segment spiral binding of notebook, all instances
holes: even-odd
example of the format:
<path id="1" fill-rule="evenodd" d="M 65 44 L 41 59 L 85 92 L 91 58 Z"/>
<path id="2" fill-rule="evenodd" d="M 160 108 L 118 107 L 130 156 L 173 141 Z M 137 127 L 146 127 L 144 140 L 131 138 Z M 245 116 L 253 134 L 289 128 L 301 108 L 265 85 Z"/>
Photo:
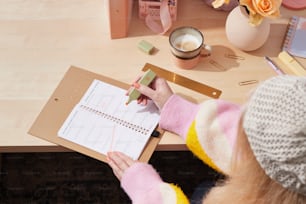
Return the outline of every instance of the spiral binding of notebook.
<path id="1" fill-rule="evenodd" d="M 80 108 L 82 108 L 82 109 L 100 116 L 117 124 L 118 125 L 120 125 L 130 129 L 136 132 L 143 134 L 148 134 L 149 131 L 151 131 L 147 129 L 138 125 L 136 125 L 127 121 L 121 119 L 103 112 L 95 109 L 94 108 L 83 105 L 81 105 Z"/>
<path id="2" fill-rule="evenodd" d="M 290 19 L 289 23 L 286 33 L 286 34 L 283 44 L 283 50 L 287 50 L 290 46 L 291 40 L 293 36 L 294 29 L 297 23 L 297 19 L 298 20 L 296 16 L 294 16 Z"/>
<path id="3" fill-rule="evenodd" d="M 297 16 L 292 16 L 292 17 L 289 22 L 288 29 L 287 29 L 285 38 L 283 43 L 282 50 L 287 52 L 294 56 L 306 58 L 306 42 L 304 38 L 305 38 L 306 34 L 306 18 Z"/>

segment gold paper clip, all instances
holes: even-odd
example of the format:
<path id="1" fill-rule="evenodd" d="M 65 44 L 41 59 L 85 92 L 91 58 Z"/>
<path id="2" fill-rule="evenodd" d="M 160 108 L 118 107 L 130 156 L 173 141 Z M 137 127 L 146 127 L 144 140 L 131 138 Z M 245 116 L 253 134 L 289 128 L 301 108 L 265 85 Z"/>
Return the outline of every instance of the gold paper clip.
<path id="1" fill-rule="evenodd" d="M 258 83 L 258 80 L 247 80 L 249 81 L 245 81 L 239 82 L 240 87 L 241 86 L 248 85 L 256 83 Z"/>
<path id="2" fill-rule="evenodd" d="M 244 57 L 231 54 L 224 54 L 224 56 L 231 59 L 244 60 L 245 58 Z"/>

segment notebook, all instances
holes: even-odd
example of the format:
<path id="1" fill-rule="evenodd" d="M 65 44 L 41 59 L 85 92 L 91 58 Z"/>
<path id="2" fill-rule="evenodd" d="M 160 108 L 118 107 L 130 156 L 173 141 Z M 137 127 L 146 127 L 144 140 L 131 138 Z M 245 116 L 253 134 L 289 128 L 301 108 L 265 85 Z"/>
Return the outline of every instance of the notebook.
<path id="1" fill-rule="evenodd" d="M 68 151 L 66 149 L 78 152 L 107 163 L 106 152 L 112 150 L 124 151 L 132 157 L 144 162 L 148 162 L 156 148 L 164 132 L 159 126 L 153 131 L 152 129 L 157 125 L 159 115 L 158 111 L 153 103 L 149 103 L 148 106 L 139 106 L 135 101 L 126 106 L 125 104 L 128 98 L 125 94 L 130 85 L 106 76 L 73 66 L 71 66 L 67 71 L 48 100 L 35 119 L 28 132 L 31 135 L 50 142 L 57 145 L 53 146 L 45 147 L 43 151 Z M 148 132 L 143 133 L 137 132 L 133 125 L 139 125 L 141 128 L 148 129 Z M 152 131 L 154 137 L 148 135 Z M 138 157 L 140 151 L 140 157 Z"/>
<path id="2" fill-rule="evenodd" d="M 283 45 L 283 51 L 287 51 L 289 53 L 294 56 L 306 58 L 306 18 L 304 17 L 297 16 L 293 16 L 290 20 L 285 38 Z"/>
<path id="3" fill-rule="evenodd" d="M 85 93 L 78 104 L 76 104 L 58 132 L 58 136 L 77 144 L 85 147 L 105 155 L 110 151 L 119 151 L 124 153 L 134 159 L 138 159 L 157 125 L 159 120 L 159 112 L 157 107 L 150 101 L 148 105 L 144 106 L 138 104 L 134 101 L 127 105 L 125 104 L 127 100 L 126 90 L 95 79 Z"/>

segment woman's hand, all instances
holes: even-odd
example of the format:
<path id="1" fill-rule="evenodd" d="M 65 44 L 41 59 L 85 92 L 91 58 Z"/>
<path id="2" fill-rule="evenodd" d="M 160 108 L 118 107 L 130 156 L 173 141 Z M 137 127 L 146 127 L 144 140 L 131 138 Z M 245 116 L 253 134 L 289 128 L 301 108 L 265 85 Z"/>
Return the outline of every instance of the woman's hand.
<path id="1" fill-rule="evenodd" d="M 125 171 L 136 162 L 136 161 L 124 154 L 120 152 L 109 152 L 107 155 L 107 160 L 108 164 L 112 169 L 115 175 L 118 179 L 120 181 Z"/>
<path id="2" fill-rule="evenodd" d="M 149 99 L 153 100 L 153 101 L 159 109 L 161 111 L 164 105 L 167 101 L 173 94 L 173 92 L 169 86 L 166 80 L 162 78 L 156 77 L 151 84 L 150 87 L 142 85 L 136 82 L 132 86 L 137 89 L 142 95 L 138 98 L 137 102 L 140 104 L 144 104 L 145 105 L 147 104 L 147 100 Z M 128 91 L 127 95 L 130 92 Z"/>

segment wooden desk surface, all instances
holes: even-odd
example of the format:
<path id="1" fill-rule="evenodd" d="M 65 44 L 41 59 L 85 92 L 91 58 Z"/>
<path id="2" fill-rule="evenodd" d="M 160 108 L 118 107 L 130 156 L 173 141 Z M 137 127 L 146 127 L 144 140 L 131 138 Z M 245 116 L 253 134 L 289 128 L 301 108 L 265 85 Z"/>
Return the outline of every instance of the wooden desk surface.
<path id="1" fill-rule="evenodd" d="M 178 20 L 174 24 L 173 28 L 184 25 L 194 26 L 200 29 L 204 34 L 206 43 L 213 46 L 213 55 L 200 63 L 198 67 L 192 70 L 183 70 L 176 67 L 172 64 L 168 43 L 168 35 L 154 35 L 137 16 L 137 8 L 135 3 L 133 15 L 128 38 L 111 40 L 109 36 L 108 24 L 104 1 L 98 0 L 55 1 L 47 0 L 30 0 L 26 1 L 0 1 L 0 8 L 0 134 L 0 152 L 37 151 L 67 151 L 66 149 L 42 140 L 27 134 L 29 128 L 70 65 L 81 67 L 113 78 L 130 84 L 139 73 L 141 69 L 146 62 L 156 65 L 222 90 L 221 98 L 234 102 L 243 103 L 247 98 L 249 93 L 257 84 L 242 86 L 237 85 L 240 81 L 253 80 L 262 81 L 276 74 L 263 59 L 265 55 L 270 56 L 279 63 L 276 57 L 280 50 L 289 17 L 293 15 L 306 16 L 305 10 L 296 12 L 282 8 L 282 18 L 272 22 L 271 31 L 268 42 L 261 49 L 251 52 L 244 52 L 236 49 L 229 44 L 225 36 L 224 27 L 227 13 L 214 10 L 206 5 L 202 0 L 179 0 L 178 9 Z M 177 150 L 186 148 L 183 141 L 175 135 L 166 133 L 157 149 Z M 208 97 L 179 86 L 171 84 L 174 91 L 191 100 L 198 102 L 208 99 Z M 158 50 L 157 54 L 149 56 L 137 49 L 138 42 L 143 39 L 152 43 Z M 225 57 L 226 54 L 233 54 L 244 58 L 244 60 L 238 60 Z M 210 62 L 213 60 L 219 64 L 217 66 Z M 299 59 L 305 65 L 306 59 Z"/>

